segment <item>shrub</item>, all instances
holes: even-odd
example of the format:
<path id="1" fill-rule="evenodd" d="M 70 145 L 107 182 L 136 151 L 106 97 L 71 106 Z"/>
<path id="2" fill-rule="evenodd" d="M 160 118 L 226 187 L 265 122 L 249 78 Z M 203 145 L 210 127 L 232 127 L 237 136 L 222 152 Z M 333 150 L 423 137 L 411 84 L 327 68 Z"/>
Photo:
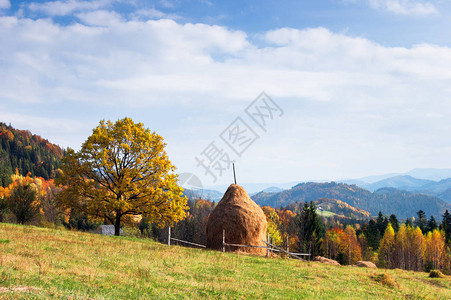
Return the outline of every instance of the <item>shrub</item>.
<path id="1" fill-rule="evenodd" d="M 12 190 L 11 194 L 8 198 L 8 205 L 10 210 L 14 215 L 16 217 L 16 221 L 21 224 L 24 224 L 30 221 L 38 214 L 39 210 L 38 205 L 36 201 L 37 195 L 37 191 L 32 185 L 28 184 L 20 184 Z"/>

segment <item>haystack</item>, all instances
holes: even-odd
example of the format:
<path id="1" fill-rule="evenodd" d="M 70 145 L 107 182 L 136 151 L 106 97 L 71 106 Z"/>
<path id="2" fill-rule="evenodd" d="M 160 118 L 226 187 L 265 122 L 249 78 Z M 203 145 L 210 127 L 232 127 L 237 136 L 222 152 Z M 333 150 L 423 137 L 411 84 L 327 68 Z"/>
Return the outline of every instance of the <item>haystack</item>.
<path id="1" fill-rule="evenodd" d="M 326 264 L 328 264 L 340 266 L 340 263 L 339 263 L 335 260 L 319 256 L 316 256 L 314 259 L 314 261 Z"/>
<path id="2" fill-rule="evenodd" d="M 355 266 L 362 267 L 373 268 L 377 268 L 377 266 L 373 263 L 369 261 L 358 261 L 353 265 Z"/>
<path id="3" fill-rule="evenodd" d="M 221 200 L 208 217 L 206 228 L 207 242 L 206 248 L 222 250 L 223 228 L 225 231 L 225 242 L 231 244 L 249 245 L 260 246 L 265 246 L 263 240 L 266 240 L 267 224 L 266 217 L 262 210 L 248 195 L 244 188 L 235 184 L 231 184 Z M 260 248 L 226 247 L 227 251 L 240 251 L 255 254 L 265 255 L 267 250 Z"/>

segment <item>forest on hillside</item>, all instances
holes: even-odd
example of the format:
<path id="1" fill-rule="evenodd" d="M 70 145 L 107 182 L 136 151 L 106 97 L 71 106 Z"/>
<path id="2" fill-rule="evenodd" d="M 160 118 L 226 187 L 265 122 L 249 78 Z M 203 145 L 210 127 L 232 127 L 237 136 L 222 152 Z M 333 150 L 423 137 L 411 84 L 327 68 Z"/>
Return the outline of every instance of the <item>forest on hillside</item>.
<path id="1" fill-rule="evenodd" d="M 17 130 L 10 125 L 0 122 L 0 186 L 5 187 L 12 183 L 11 175 L 15 174 L 17 170 L 19 175 L 25 176 L 29 174 L 34 177 L 40 177 L 47 180 L 56 176 L 56 171 L 61 163 L 61 159 L 64 155 L 64 150 L 39 136 L 33 134 L 27 130 Z"/>

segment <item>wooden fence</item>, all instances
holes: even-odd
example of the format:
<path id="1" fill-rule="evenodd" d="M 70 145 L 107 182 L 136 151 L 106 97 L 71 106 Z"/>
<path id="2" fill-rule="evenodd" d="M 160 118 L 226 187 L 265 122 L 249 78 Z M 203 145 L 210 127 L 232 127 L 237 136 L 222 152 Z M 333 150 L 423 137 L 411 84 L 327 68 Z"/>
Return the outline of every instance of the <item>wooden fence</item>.
<path id="1" fill-rule="evenodd" d="M 286 250 L 271 243 L 270 238 L 268 233 L 267 237 L 267 241 L 261 240 L 267 246 L 253 245 L 244 245 L 238 244 L 226 243 L 226 233 L 223 229 L 222 246 L 222 252 L 226 252 L 226 247 L 232 247 L 255 248 L 260 248 L 267 249 L 267 257 L 273 252 L 280 253 L 285 253 L 286 255 L 296 259 L 305 260 L 301 257 L 308 257 L 312 254 L 298 253 L 294 252 L 290 252 L 289 249 L 288 236 L 287 239 L 287 245 Z M 180 243 L 198 247 L 203 248 L 207 247 L 204 245 L 198 244 L 174 238 L 171 237 L 171 227 L 168 227 L 168 246 L 170 246 L 172 241 L 178 242 Z"/>

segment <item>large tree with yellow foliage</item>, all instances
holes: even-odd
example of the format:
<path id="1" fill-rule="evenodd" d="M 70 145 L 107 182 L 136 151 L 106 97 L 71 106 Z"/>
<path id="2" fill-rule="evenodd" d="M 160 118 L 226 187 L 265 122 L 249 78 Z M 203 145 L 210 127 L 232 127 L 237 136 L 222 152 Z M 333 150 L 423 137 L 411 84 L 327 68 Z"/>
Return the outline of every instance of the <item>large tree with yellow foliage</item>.
<path id="1" fill-rule="evenodd" d="M 65 206 L 78 209 L 96 218 L 109 220 L 115 227 L 115 235 L 119 235 L 121 224 L 126 216 L 144 215 L 158 226 L 171 225 L 185 217 L 187 199 L 182 195 L 183 189 L 177 185 L 177 175 L 173 173 L 175 168 L 169 160 L 165 150 L 165 144 L 162 137 L 146 128 L 140 123 L 135 123 L 129 118 L 124 118 L 114 123 L 110 121 L 101 121 L 84 143 L 79 152 L 69 149 L 62 163 L 62 174 L 57 182 L 66 187 L 58 196 L 59 202 Z"/>

